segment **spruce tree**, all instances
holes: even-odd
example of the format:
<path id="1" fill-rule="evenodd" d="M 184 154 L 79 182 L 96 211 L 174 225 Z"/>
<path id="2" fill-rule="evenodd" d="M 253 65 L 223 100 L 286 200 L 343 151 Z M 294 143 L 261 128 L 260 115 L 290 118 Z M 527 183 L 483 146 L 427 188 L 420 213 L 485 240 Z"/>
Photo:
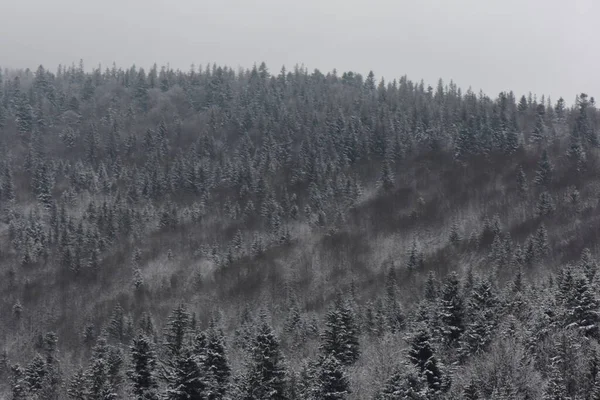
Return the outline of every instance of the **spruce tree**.
<path id="1" fill-rule="evenodd" d="M 158 384 L 155 376 L 156 358 L 151 342 L 144 335 L 139 334 L 133 341 L 130 347 L 131 361 L 131 367 L 128 371 L 127 374 L 132 384 L 132 391 L 136 400 L 157 400 L 158 396 L 157 392 L 158 388 Z"/>
<path id="2" fill-rule="evenodd" d="M 176 357 L 184 346 L 184 341 L 189 329 L 190 320 L 190 316 L 184 304 L 181 304 L 173 310 L 169 317 L 164 331 L 165 341 L 165 346 L 169 355 L 172 357 Z"/>
<path id="3" fill-rule="evenodd" d="M 567 320 L 568 326 L 573 326 L 578 328 L 583 331 L 585 335 L 596 338 L 599 337 L 599 331 L 600 315 L 597 311 L 600 305 L 593 291 L 590 287 L 588 281 L 585 277 L 578 277 L 574 282 L 567 304 Z"/>
<path id="4" fill-rule="evenodd" d="M 247 371 L 242 381 L 240 398 L 246 400 L 264 399 L 279 400 L 286 400 L 286 374 L 284 366 L 284 360 L 279 347 L 279 342 L 276 337 L 266 319 L 266 316 L 262 315 L 261 320 L 259 324 L 257 333 L 251 345 Z"/>
<path id="5" fill-rule="evenodd" d="M 548 216 L 552 214 L 555 210 L 555 206 L 553 196 L 547 191 L 545 191 L 540 194 L 538 201 L 536 205 L 536 212 L 538 216 Z"/>
<path id="6" fill-rule="evenodd" d="M 335 357 L 344 365 L 351 365 L 358 359 L 360 352 L 358 338 L 358 327 L 355 316 L 353 311 L 347 302 L 341 299 L 337 299 L 333 307 L 328 311 L 325 324 L 326 328 L 321 337 L 321 349 L 325 355 Z"/>
<path id="7" fill-rule="evenodd" d="M 522 167 L 520 167 L 517 174 L 517 190 L 519 194 L 520 197 L 525 198 L 527 194 L 528 190 L 528 187 L 527 178 L 524 171 Z"/>
<path id="8" fill-rule="evenodd" d="M 580 259 L 579 266 L 588 280 L 591 285 L 597 273 L 598 267 L 596 260 L 593 257 L 589 248 L 585 248 L 582 253 Z"/>
<path id="9" fill-rule="evenodd" d="M 217 384 L 217 391 L 221 397 L 225 396 L 226 390 L 231 374 L 231 370 L 227 358 L 225 346 L 225 340 L 223 332 L 215 326 L 213 321 L 207 333 L 206 356 L 204 363 L 206 369 L 209 374 L 214 377 Z"/>
<path id="10" fill-rule="evenodd" d="M 349 381 L 342 365 L 337 358 L 330 356 L 326 356 L 319 362 L 319 366 L 314 378 L 312 392 L 311 390 L 312 399 L 335 400 L 340 400 L 347 399 L 351 391 Z"/>
<path id="11" fill-rule="evenodd" d="M 87 400 L 86 387 L 86 377 L 83 369 L 79 369 L 71 378 L 68 383 L 67 392 L 69 399 L 76 400 Z"/>
<path id="12" fill-rule="evenodd" d="M 165 399 L 174 400 L 208 399 L 208 387 L 205 376 L 192 350 L 186 347 L 180 349 L 171 363 L 171 367 L 167 376 L 166 374 L 167 387 Z"/>
<path id="13" fill-rule="evenodd" d="M 425 379 L 430 390 L 437 392 L 442 391 L 442 373 L 439 367 L 437 358 L 435 356 L 431 335 L 425 327 L 419 327 L 409 342 L 409 346 L 408 357 L 410 361 L 417 369 L 421 377 Z"/>
<path id="14" fill-rule="evenodd" d="M 464 330 L 464 305 L 462 296 L 460 292 L 460 282 L 456 273 L 451 273 L 448 277 L 445 285 L 442 291 L 439 308 L 439 317 L 441 325 L 439 328 L 441 332 L 444 342 L 448 345 L 454 345 L 458 341 Z"/>
<path id="15" fill-rule="evenodd" d="M 535 184 L 542 187 L 548 187 L 552 181 L 553 174 L 554 168 L 549 159 L 548 152 L 544 150 L 540 159 L 538 163 L 538 166 L 534 180 Z"/>

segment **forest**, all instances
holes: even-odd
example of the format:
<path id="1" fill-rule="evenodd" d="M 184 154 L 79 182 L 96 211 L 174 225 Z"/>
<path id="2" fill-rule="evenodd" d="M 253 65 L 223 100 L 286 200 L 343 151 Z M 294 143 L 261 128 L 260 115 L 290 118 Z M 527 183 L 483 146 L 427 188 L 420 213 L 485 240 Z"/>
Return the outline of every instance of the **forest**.
<path id="1" fill-rule="evenodd" d="M 88 68 L 82 61 L 77 65 L 0 72 L 0 397 L 10 399 L 138 400 L 267 399 L 351 400 L 438 399 L 600 400 L 600 277 L 597 260 L 600 234 L 600 114 L 593 97 L 581 92 L 571 101 L 503 91 L 494 97 L 439 80 L 435 87 L 403 77 L 388 82 L 372 73 L 308 71 L 304 66 L 272 73 L 264 63 L 242 70 L 211 64 L 182 71 L 167 66 Z"/>

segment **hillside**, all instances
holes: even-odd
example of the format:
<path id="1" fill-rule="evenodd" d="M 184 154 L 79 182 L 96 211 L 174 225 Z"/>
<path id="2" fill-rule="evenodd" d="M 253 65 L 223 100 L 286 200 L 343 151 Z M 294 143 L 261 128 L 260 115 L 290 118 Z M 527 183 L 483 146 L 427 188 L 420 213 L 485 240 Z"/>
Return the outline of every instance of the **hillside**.
<path id="1" fill-rule="evenodd" d="M 596 260 L 600 235 L 599 112 L 592 96 L 578 94 L 575 104 L 503 92 L 494 98 L 439 81 L 436 88 L 402 78 L 389 82 L 351 72 L 309 72 L 301 68 L 272 74 L 264 64 L 240 71 L 214 65 L 183 71 L 161 68 L 96 68 L 88 72 L 80 66 L 2 72 L 0 79 L 0 323 L 0 392 L 17 399 L 530 399 L 600 399 L 600 291 Z"/>

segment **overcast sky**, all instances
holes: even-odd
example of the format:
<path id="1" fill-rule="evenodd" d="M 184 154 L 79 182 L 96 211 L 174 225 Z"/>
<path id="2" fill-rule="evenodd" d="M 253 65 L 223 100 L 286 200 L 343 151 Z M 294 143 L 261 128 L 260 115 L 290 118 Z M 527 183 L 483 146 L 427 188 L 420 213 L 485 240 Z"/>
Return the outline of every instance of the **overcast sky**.
<path id="1" fill-rule="evenodd" d="M 173 67 L 187 69 L 192 63 L 204 65 L 209 62 L 244 68 L 265 60 L 274 74 L 285 64 L 288 68 L 301 63 L 311 70 L 317 68 L 324 72 L 337 68 L 340 72 L 351 70 L 366 74 L 370 69 L 387 80 L 406 75 L 413 80 L 423 79 L 434 87 L 440 76 L 446 82 L 452 79 L 462 88 L 482 89 L 494 97 L 500 90 L 513 90 L 518 94 L 529 92 L 551 95 L 555 101 L 561 95 L 570 103 L 579 92 L 600 96 L 598 33 L 594 29 L 600 17 L 600 0 L 261 0 L 2 0 L 2 20 L 0 24 L 0 66 L 36 68 L 40 64 L 55 71 L 58 64 L 70 64 L 82 58 L 88 67 L 99 64 L 128 67 L 133 64 L 145 67 L 170 63 Z"/>

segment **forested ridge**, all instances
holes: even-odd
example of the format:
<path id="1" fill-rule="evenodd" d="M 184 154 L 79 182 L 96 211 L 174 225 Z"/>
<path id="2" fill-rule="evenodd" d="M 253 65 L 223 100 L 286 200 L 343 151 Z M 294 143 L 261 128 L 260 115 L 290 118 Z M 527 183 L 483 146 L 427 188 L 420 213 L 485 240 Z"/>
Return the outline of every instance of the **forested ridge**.
<path id="1" fill-rule="evenodd" d="M 439 81 L 435 88 L 403 77 L 389 82 L 351 72 L 310 72 L 302 67 L 271 73 L 264 63 L 244 71 L 213 65 L 182 71 L 168 67 L 85 69 L 83 63 L 51 70 L 3 70 L 0 77 L 0 394 L 15 399 L 378 399 L 600 399 L 600 291 L 597 259 L 600 234 L 599 113 L 593 97 L 581 93 L 571 102 L 502 91 L 494 98 Z"/>

